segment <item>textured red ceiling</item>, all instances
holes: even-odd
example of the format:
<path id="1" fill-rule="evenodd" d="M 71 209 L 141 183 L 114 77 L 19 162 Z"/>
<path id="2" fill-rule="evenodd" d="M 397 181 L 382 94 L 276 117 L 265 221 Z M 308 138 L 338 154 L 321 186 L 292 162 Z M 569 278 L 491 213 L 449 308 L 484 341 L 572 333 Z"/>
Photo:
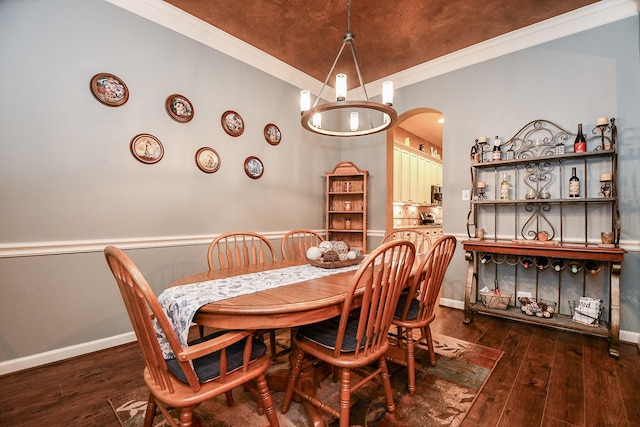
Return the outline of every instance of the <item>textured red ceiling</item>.
<path id="1" fill-rule="evenodd" d="M 357 0 L 351 0 L 351 31 L 355 36 L 355 45 L 363 80 L 367 83 L 480 42 L 599 1 L 597 0 Z M 283 61 L 320 81 L 324 80 L 338 52 L 347 29 L 347 0 L 310 1 L 306 0 L 253 0 L 242 2 L 235 0 L 164 0 L 169 3 Z M 336 70 L 349 74 L 349 86 L 353 88 L 357 80 L 349 52 L 344 51 Z"/>

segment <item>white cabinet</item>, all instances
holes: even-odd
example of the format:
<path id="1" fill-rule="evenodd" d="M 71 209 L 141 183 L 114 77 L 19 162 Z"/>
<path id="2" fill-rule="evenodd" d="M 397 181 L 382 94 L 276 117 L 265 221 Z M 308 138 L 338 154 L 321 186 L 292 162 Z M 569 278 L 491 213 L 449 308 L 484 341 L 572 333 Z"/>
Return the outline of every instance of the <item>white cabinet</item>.
<path id="1" fill-rule="evenodd" d="M 394 154 L 393 189 L 394 201 L 413 203 L 427 204 L 431 203 L 431 185 L 442 185 L 442 164 L 422 153 L 410 148 L 406 148 L 400 145 L 394 145 Z"/>
<path id="2" fill-rule="evenodd" d="M 401 158 L 401 150 L 399 146 L 394 146 L 393 159 L 393 200 L 398 201 L 402 200 L 401 194 L 401 183 L 402 179 L 401 174 L 402 169 Z"/>

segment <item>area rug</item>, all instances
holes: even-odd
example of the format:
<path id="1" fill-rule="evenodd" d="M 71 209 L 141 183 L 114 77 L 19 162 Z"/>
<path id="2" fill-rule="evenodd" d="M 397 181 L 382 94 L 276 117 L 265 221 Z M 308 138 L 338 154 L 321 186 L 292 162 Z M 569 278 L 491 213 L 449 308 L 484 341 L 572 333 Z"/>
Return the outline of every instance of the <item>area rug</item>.
<path id="1" fill-rule="evenodd" d="M 401 427 L 456 426 L 460 425 L 501 356 L 504 352 L 442 335 L 434 335 L 434 347 L 437 357 L 437 364 L 433 368 L 429 363 L 428 352 L 423 348 L 416 349 L 416 393 L 412 396 L 408 394 L 406 367 L 388 362 L 396 407 L 395 414 L 387 413 L 382 390 L 375 382 L 370 382 L 356 392 L 352 398 L 350 422 L 352 426 Z M 242 427 L 265 426 L 267 418 L 256 413 L 256 401 L 253 395 L 238 387 L 233 393 L 235 401 L 233 407 L 227 407 L 223 396 L 207 401 L 196 408 L 194 427 Z M 138 389 L 126 391 L 108 401 L 120 425 L 127 427 L 142 427 L 148 394 L 145 386 Z M 309 424 L 302 405 L 294 402 L 286 416 L 280 413 L 284 392 L 272 392 L 280 427 L 301 427 Z M 339 384 L 333 382 L 332 378 L 328 378 L 320 383 L 317 396 L 337 408 L 339 395 Z M 271 365 L 270 371 L 286 368 L 289 356 L 282 356 Z M 170 426 L 161 414 L 154 420 L 154 427 Z M 325 421 L 327 426 L 338 426 L 338 421 L 327 415 Z"/>

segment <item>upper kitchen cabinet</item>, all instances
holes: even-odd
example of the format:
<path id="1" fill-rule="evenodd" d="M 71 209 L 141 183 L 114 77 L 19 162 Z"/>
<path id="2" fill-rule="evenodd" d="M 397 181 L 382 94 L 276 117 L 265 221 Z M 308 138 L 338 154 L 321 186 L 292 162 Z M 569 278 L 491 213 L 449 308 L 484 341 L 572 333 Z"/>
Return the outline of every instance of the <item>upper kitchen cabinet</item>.
<path id="1" fill-rule="evenodd" d="M 435 185 L 440 186 L 442 183 L 442 164 L 440 160 L 433 156 L 404 144 L 396 143 L 394 146 L 394 182 L 393 186 L 394 202 L 399 202 L 421 204 L 431 204 L 431 187 Z"/>

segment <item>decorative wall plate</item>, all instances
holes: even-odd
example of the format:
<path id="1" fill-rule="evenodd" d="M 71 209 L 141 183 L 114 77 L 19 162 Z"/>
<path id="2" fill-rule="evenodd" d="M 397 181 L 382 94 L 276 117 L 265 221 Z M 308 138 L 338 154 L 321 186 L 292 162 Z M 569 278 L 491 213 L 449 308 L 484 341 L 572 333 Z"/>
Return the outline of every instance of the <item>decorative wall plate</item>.
<path id="1" fill-rule="evenodd" d="M 148 134 L 138 134 L 131 140 L 130 147 L 131 152 L 136 159 L 145 164 L 153 164 L 158 162 L 163 158 L 164 150 L 162 143 L 155 136 Z"/>
<path id="2" fill-rule="evenodd" d="M 190 101 L 185 97 L 181 95 L 177 94 L 172 94 L 167 98 L 165 102 L 165 106 L 166 110 L 170 117 L 176 121 L 183 123 L 189 122 L 193 118 L 194 114 L 194 109 Z"/>
<path id="3" fill-rule="evenodd" d="M 244 166 L 245 171 L 248 176 L 253 179 L 258 179 L 262 176 L 264 171 L 264 167 L 262 162 L 259 158 L 254 156 L 250 156 L 245 159 Z"/>
<path id="4" fill-rule="evenodd" d="M 217 171 L 220 167 L 220 158 L 218 154 L 214 149 L 207 147 L 202 147 L 196 152 L 195 159 L 197 165 L 199 169 L 206 173 L 213 173 Z"/>
<path id="5" fill-rule="evenodd" d="M 113 107 L 121 106 L 127 102 L 129 96 L 129 92 L 125 83 L 115 75 L 107 73 L 99 73 L 92 77 L 90 84 L 90 88 L 92 93 L 97 100 L 105 105 Z"/>
<path id="6" fill-rule="evenodd" d="M 264 136 L 267 142 L 272 145 L 278 145 L 281 140 L 281 134 L 280 130 L 277 125 L 269 123 L 265 126 L 264 131 Z"/>
<path id="7" fill-rule="evenodd" d="M 238 113 L 234 111 L 229 110 L 224 112 L 221 118 L 221 122 L 222 126 L 226 133 L 230 135 L 235 137 L 239 136 L 243 133 L 244 129 L 244 122 L 242 118 Z"/>

